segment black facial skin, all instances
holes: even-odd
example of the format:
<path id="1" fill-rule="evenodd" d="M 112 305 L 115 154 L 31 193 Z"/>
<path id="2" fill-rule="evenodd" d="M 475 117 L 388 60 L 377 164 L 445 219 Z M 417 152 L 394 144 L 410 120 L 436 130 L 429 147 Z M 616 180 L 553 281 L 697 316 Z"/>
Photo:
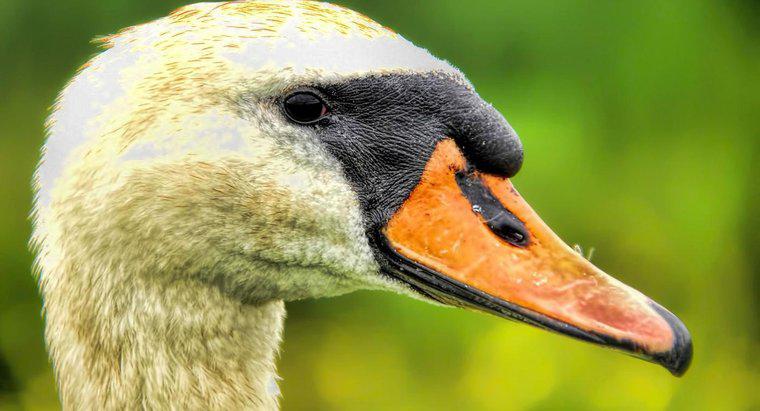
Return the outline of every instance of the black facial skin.
<path id="1" fill-rule="evenodd" d="M 486 103 L 470 88 L 447 75 L 422 74 L 372 76 L 317 88 L 331 111 L 313 126 L 330 153 L 342 163 L 346 177 L 357 192 L 364 213 L 368 231 L 384 225 L 417 185 L 424 169 L 437 143 L 446 138 L 453 138 L 463 151 L 469 162 L 482 171 L 504 176 L 513 176 L 520 168 L 523 156 L 521 144 L 516 134 L 503 117 L 491 106 Z"/>

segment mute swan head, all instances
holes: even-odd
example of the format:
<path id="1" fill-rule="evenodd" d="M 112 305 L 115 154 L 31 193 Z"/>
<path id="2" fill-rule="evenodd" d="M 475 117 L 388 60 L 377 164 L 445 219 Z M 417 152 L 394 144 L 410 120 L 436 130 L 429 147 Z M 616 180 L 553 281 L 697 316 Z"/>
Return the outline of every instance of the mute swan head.
<path id="1" fill-rule="evenodd" d="M 474 308 L 631 353 L 659 363 L 678 375 L 685 371 L 692 353 L 687 330 L 674 316 L 638 292 L 609 277 L 561 242 L 525 203 L 507 180 L 521 168 L 523 153 L 517 134 L 496 110 L 480 98 L 460 71 L 364 16 L 340 7 L 314 2 L 257 0 L 190 5 L 158 20 L 130 28 L 102 40 L 105 50 L 85 65 L 61 93 L 49 121 L 49 136 L 35 182 L 36 190 L 34 242 L 39 248 L 40 285 L 45 301 L 51 355 L 61 370 L 75 358 L 87 358 L 88 337 L 102 345 L 95 350 L 121 350 L 102 341 L 130 341 L 135 324 L 168 316 L 181 319 L 199 316 L 209 300 L 237 307 L 255 307 L 272 302 L 333 296 L 359 289 L 388 290 L 439 303 Z M 185 301 L 181 312 L 173 312 L 167 301 Z M 86 329 L 94 335 L 82 337 L 71 329 Z M 63 355 L 77 346 L 77 356 Z M 85 343 L 63 343 L 64 337 Z"/>

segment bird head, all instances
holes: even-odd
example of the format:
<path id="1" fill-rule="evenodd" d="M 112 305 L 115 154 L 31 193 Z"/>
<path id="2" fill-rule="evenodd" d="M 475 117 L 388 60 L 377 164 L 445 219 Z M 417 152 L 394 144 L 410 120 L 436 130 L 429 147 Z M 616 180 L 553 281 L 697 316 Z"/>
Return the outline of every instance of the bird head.
<path id="1" fill-rule="evenodd" d="M 499 112 L 482 100 L 460 71 L 368 18 L 341 7 L 314 2 L 264 0 L 198 4 L 179 9 L 167 17 L 101 39 L 105 50 L 85 65 L 60 95 L 49 123 L 49 137 L 36 178 L 36 240 L 41 246 L 42 288 L 56 287 L 55 267 L 65 264 L 99 273 L 118 273 L 119 283 L 190 281 L 216 288 L 229 297 L 251 304 L 277 299 L 290 300 L 337 295 L 360 289 L 392 290 L 433 302 L 480 310 L 623 351 L 662 364 L 675 374 L 683 374 L 691 360 L 691 339 L 681 321 L 642 294 L 605 274 L 560 240 L 513 188 L 509 180 L 522 166 L 523 152 L 519 137 Z M 106 276 L 94 274 L 88 284 L 95 288 Z"/>

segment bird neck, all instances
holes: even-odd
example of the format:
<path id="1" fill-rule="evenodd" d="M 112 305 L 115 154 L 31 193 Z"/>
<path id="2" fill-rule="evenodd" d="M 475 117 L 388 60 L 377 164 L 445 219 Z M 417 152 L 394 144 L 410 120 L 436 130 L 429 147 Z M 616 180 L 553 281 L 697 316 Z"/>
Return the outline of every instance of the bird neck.
<path id="1" fill-rule="evenodd" d="M 156 281 L 154 276 L 85 272 L 80 269 L 43 273 L 42 284 L 45 296 L 46 336 L 57 375 L 61 399 L 66 409 L 276 409 L 278 397 L 275 364 L 285 313 L 283 301 L 276 300 L 254 305 L 245 304 L 224 294 L 214 286 L 191 280 Z"/>

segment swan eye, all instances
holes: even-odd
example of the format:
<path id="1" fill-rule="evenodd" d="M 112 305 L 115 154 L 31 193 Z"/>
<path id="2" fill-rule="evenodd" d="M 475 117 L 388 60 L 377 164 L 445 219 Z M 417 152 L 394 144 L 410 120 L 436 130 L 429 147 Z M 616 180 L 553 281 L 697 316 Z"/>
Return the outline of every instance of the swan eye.
<path id="1" fill-rule="evenodd" d="M 287 97 L 284 101 L 284 106 L 286 114 L 292 121 L 303 124 L 307 124 L 315 122 L 323 118 L 329 111 L 325 102 L 318 96 L 310 92 L 297 92 Z"/>

